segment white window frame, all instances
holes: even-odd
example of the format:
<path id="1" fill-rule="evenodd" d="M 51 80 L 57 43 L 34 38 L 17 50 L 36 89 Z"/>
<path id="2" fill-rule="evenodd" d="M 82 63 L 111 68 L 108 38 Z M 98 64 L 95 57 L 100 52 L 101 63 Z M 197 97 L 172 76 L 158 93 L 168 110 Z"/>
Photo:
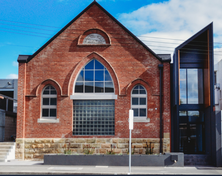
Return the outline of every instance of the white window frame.
<path id="1" fill-rule="evenodd" d="M 140 116 L 134 117 L 134 122 L 150 122 L 150 118 L 146 118 L 148 117 L 148 113 L 147 111 L 148 109 L 147 92 L 146 88 L 142 85 L 140 84 L 136 84 L 138 85 L 135 85 L 131 91 L 131 109 L 139 109 L 141 108 L 146 109 L 146 116 Z M 146 98 L 146 105 L 133 105 L 132 103 L 132 99 L 134 98 Z M 136 86 L 142 86 L 144 89 L 146 93 L 147 94 L 133 94 L 133 90 L 134 90 Z"/>
<path id="2" fill-rule="evenodd" d="M 56 94 L 43 94 L 43 93 L 47 87 L 52 86 L 56 91 L 55 87 L 51 85 L 46 85 L 43 89 L 41 95 L 41 116 L 38 120 L 38 123 L 58 123 L 59 121 L 59 119 L 57 119 L 57 91 L 56 92 Z M 49 109 L 50 112 L 50 109 L 56 109 L 56 116 L 50 117 L 51 116 L 47 117 L 43 117 L 42 114 L 43 109 Z M 50 98 L 56 98 L 56 105 L 43 105 L 43 98 L 49 98 L 49 102 L 50 100 Z"/>
<path id="3" fill-rule="evenodd" d="M 93 58 L 83 66 L 81 70 L 79 72 L 75 80 L 73 89 L 73 93 L 74 94 L 70 95 L 70 99 L 75 100 L 113 100 L 117 99 L 117 97 L 119 96 L 115 95 L 115 88 L 113 79 L 110 73 L 106 67 L 99 61 L 95 58 Z M 87 69 L 87 71 L 93 71 L 94 76 L 95 78 L 95 71 L 103 71 L 104 76 L 104 80 L 102 81 L 90 81 L 93 82 L 93 92 L 85 92 L 85 88 L 84 86 L 85 84 L 85 80 L 81 81 L 77 81 L 78 77 L 82 70 L 86 70 L 84 69 L 88 63 L 92 61 L 92 60 L 96 60 L 97 61 L 105 67 L 102 69 L 95 69 L 95 65 L 94 65 L 94 69 Z M 103 92 L 95 92 L 95 82 L 103 82 Z M 107 82 L 112 82 L 113 86 L 113 92 L 105 92 L 105 83 Z M 76 83 L 78 82 L 83 82 L 83 92 L 75 92 Z M 107 71 L 108 72 L 111 79 L 112 80 L 106 81 L 105 76 L 105 71 Z M 114 112 L 114 122 L 115 120 L 115 110 Z M 84 134 L 85 135 L 78 135 L 80 136 L 84 136 L 86 135 Z M 105 135 L 98 135 L 101 136 L 107 136 Z M 74 121 L 74 116 L 73 118 L 73 123 Z M 115 109 L 115 105 L 114 103 L 114 107 Z M 115 129 L 114 132 L 115 134 Z M 85 136 L 88 136 L 90 135 L 88 135 Z M 93 63 L 95 64 L 95 62 Z M 96 136 L 98 136 L 97 134 Z M 114 123 L 115 125 L 115 122 Z"/>
<path id="4" fill-rule="evenodd" d="M 115 95 L 115 88 L 113 79 L 110 73 L 106 67 L 99 61 L 95 58 L 94 58 L 87 62 L 82 68 L 79 72 L 75 80 L 74 85 L 73 91 L 73 95 L 70 96 L 70 99 L 79 99 L 79 95 L 80 97 L 82 94 L 82 99 L 87 99 L 84 97 L 88 97 L 88 99 L 113 99 L 117 99 L 117 95 Z M 85 92 L 85 83 L 89 81 L 82 80 L 84 81 L 77 81 L 78 77 L 81 72 L 82 71 L 93 71 L 94 76 L 95 78 L 95 72 L 98 71 L 103 71 L 104 77 L 105 79 L 105 72 L 106 70 L 109 74 L 111 79 L 111 81 L 105 81 L 107 80 L 101 81 L 90 81 L 88 82 L 93 82 L 93 92 Z M 95 61 L 94 64 L 94 69 L 89 69 L 85 70 L 85 66 L 91 62 L 92 60 L 96 60 L 97 61 L 102 65 L 105 67 L 102 69 L 95 69 Z M 95 92 L 95 84 L 96 82 L 100 82 L 103 83 L 103 92 Z M 110 83 L 108 82 L 112 82 L 113 86 L 113 92 L 105 92 L 105 83 Z M 83 92 L 75 92 L 76 83 L 78 83 L 79 82 L 83 82 Z M 106 97 L 107 95 L 107 98 Z"/>

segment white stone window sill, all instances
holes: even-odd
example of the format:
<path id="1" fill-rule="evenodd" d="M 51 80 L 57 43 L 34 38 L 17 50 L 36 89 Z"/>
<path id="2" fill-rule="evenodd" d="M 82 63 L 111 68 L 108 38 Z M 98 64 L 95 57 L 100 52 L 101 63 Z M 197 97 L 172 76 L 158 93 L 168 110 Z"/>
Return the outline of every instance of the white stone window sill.
<path id="1" fill-rule="evenodd" d="M 59 119 L 47 119 L 39 118 L 37 122 L 40 123 L 59 123 Z"/>
<path id="2" fill-rule="evenodd" d="M 139 117 L 135 118 L 134 116 L 133 122 L 150 122 L 150 118 L 137 118 Z M 129 122 L 129 119 L 128 120 Z"/>
<path id="3" fill-rule="evenodd" d="M 70 96 L 70 99 L 84 100 L 97 99 L 117 99 L 117 95 L 116 95 L 113 93 L 74 93 L 74 94 Z"/>

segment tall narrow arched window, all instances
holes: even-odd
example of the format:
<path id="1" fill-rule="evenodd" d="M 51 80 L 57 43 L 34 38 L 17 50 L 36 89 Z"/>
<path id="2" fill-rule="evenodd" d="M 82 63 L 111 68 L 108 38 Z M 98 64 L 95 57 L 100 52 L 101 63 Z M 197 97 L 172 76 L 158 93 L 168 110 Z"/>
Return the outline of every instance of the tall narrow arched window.
<path id="1" fill-rule="evenodd" d="M 147 118 L 147 96 L 146 89 L 141 85 L 136 85 L 133 89 L 131 95 L 131 109 L 134 110 L 134 118 L 139 118 L 143 119 Z"/>
<path id="2" fill-rule="evenodd" d="M 48 85 L 43 89 L 42 94 L 42 104 L 41 109 L 42 107 L 42 112 L 41 117 L 44 119 L 56 119 L 57 111 L 57 94 L 56 90 L 53 86 L 49 85 Z"/>

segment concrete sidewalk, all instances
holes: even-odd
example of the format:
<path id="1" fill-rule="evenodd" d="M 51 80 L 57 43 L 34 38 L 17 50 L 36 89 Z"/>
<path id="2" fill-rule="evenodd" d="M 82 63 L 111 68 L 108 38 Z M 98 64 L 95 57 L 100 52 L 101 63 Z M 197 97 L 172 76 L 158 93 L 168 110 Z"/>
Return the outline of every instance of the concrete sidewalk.
<path id="1" fill-rule="evenodd" d="M 58 175 L 56 174 L 63 175 L 76 175 L 74 174 L 81 175 L 128 175 L 129 171 L 129 167 L 115 166 L 78 166 L 56 165 L 44 165 L 43 161 L 29 161 L 13 160 L 9 162 L 0 162 L 0 174 L 3 175 L 53 175 L 51 174 Z M 207 167 L 199 166 L 193 167 L 195 166 L 189 167 L 135 167 L 135 166 L 131 168 L 131 175 L 188 175 L 222 175 L 222 167 Z"/>

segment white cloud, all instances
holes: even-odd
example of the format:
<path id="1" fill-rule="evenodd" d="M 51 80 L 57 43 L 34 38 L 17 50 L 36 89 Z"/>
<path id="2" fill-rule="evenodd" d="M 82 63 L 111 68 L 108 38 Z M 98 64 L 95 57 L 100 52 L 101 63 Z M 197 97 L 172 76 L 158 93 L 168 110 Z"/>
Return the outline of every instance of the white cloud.
<path id="1" fill-rule="evenodd" d="M 214 64 L 217 64 L 222 58 L 222 48 L 215 48 L 214 51 Z"/>
<path id="2" fill-rule="evenodd" d="M 173 54 L 175 48 L 185 41 L 186 40 L 192 35 L 192 33 L 187 31 L 179 31 L 177 32 L 153 32 L 139 36 L 138 38 L 142 41 L 151 49 L 156 53 L 159 54 L 164 54 L 166 53 Z"/>
<path id="3" fill-rule="evenodd" d="M 215 63 L 222 58 L 222 25 L 221 21 L 222 13 L 222 0 L 184 0 L 170 0 L 162 3 L 155 3 L 142 7 L 137 10 L 130 13 L 125 13 L 120 15 L 118 19 L 128 28 L 130 28 L 132 32 L 139 36 L 142 41 L 156 53 L 173 53 L 173 50 L 182 43 L 196 33 L 212 22 L 214 26 L 214 36 L 215 56 Z M 167 40 L 161 38 L 180 39 L 182 40 Z M 157 37 L 153 38 L 150 37 Z"/>
<path id="4" fill-rule="evenodd" d="M 222 25 L 221 22 L 222 10 L 222 5 L 221 0 L 195 0 L 197 1 L 189 0 L 171 0 L 167 2 L 153 4 L 142 7 L 139 9 L 130 13 L 125 13 L 119 16 L 119 20 L 128 25 L 135 31 L 139 33 L 143 32 L 143 31 L 147 32 L 158 31 L 175 31 L 188 30 L 192 32 L 197 32 L 205 26 L 214 21 L 215 25 L 215 33 L 221 32 Z"/>
<path id="5" fill-rule="evenodd" d="M 18 67 L 18 62 L 14 61 L 13 60 L 13 64 L 12 62 L 13 66 Z"/>
<path id="6" fill-rule="evenodd" d="M 10 79 L 18 79 L 18 75 L 16 74 L 10 74 L 5 78 Z"/>

